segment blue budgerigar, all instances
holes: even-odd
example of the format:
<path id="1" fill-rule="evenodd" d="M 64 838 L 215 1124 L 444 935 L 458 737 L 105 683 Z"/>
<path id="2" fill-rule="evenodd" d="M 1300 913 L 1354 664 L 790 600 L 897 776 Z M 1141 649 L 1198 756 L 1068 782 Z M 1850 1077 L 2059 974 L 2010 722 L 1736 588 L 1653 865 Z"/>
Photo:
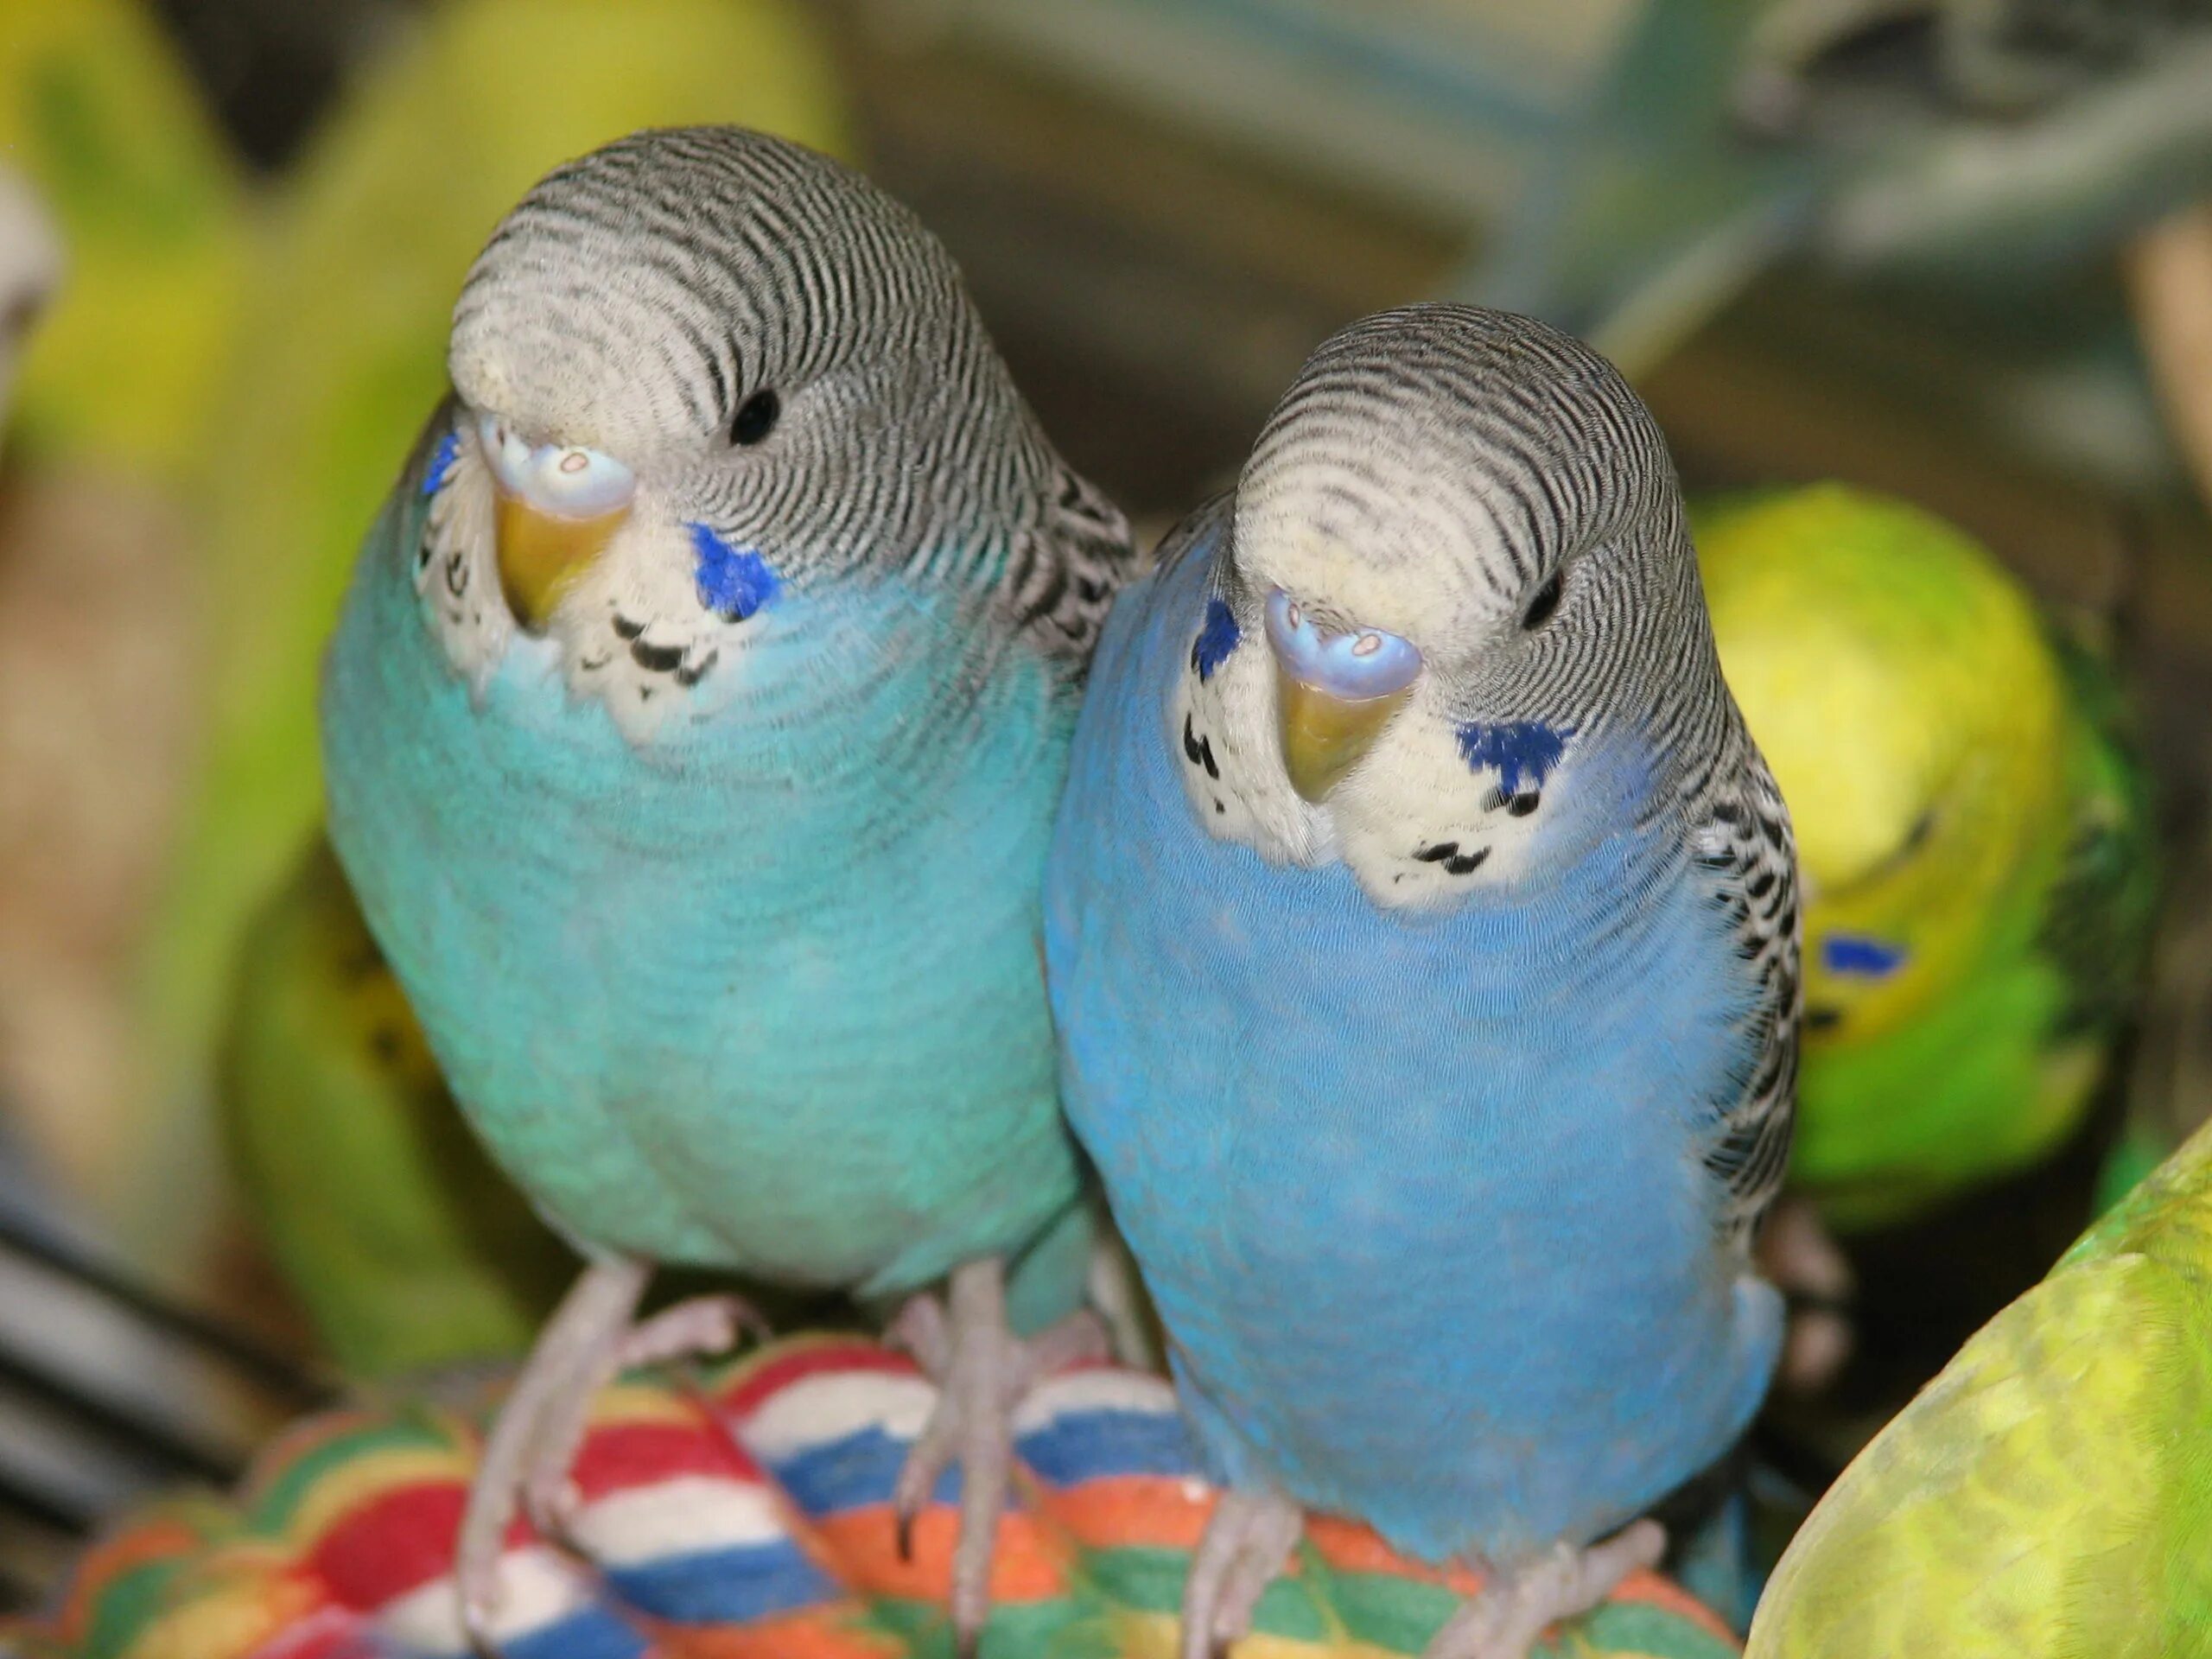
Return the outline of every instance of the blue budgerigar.
<path id="1" fill-rule="evenodd" d="M 1792 841 L 1785 809 L 1721 678 L 1674 470 L 1650 416 L 1602 357 L 1535 321 L 1472 307 L 1427 305 L 1370 317 L 1319 347 L 1272 415 L 1235 491 L 1187 519 L 1113 615 L 1095 665 L 1047 875 L 1046 938 L 1067 1106 L 1157 1301 L 1186 1414 L 1213 1472 L 1228 1486 L 1185 1592 L 1184 1652 L 1198 1656 L 1242 1630 L 1310 1508 L 1357 1516 L 1416 1557 L 1483 1564 L 1486 1590 L 1442 1627 L 1431 1651 L 1460 1659 L 1522 1654 L 1546 1622 L 1585 1609 L 1662 1542 L 1648 1510 L 1729 1454 L 1764 1395 L 1783 1327 L 1781 1300 L 1750 1265 L 1747 1236 L 1782 1178 L 1791 1122 L 1799 972 Z"/>
<path id="2" fill-rule="evenodd" d="M 902 207 L 842 165 L 786 143 L 730 129 L 637 134 L 550 174 L 492 236 L 457 301 L 448 355 L 452 386 L 367 540 L 327 665 L 321 712 L 333 842 L 460 1104 L 497 1160 L 591 1264 L 542 1338 L 498 1423 L 462 1531 L 464 1616 L 495 1637 L 499 1544 L 515 1503 L 557 1528 L 586 1400 L 619 1363 L 728 1339 L 734 1307 L 707 1301 L 635 1323 L 650 1262 L 695 1264 L 889 1302 L 950 1278 L 949 1319 L 924 1298 L 901 1320 L 944 1392 L 895 1496 L 908 1516 L 956 1456 L 966 1470 L 953 1613 L 965 1639 L 980 1626 L 1013 1398 L 1046 1354 L 1012 1338 L 1076 1306 L 1086 1262 L 1077 1154 L 1059 1118 L 1039 945 L 1039 887 L 1086 657 L 1128 559 L 1122 518 L 1060 461 L 1010 382 L 944 248 Z"/>

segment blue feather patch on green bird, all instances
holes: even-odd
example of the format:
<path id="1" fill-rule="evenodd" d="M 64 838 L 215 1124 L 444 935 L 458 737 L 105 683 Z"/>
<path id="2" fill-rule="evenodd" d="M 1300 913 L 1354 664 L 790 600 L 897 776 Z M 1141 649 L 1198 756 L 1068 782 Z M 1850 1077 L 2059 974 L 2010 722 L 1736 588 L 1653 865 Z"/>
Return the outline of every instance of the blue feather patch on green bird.
<path id="1" fill-rule="evenodd" d="M 1872 978 L 1885 978 L 1895 973 L 1904 964 L 1908 954 L 1903 948 L 1868 938 L 1842 934 L 1831 934 L 1823 938 L 1821 948 L 1824 964 L 1832 973 Z"/>

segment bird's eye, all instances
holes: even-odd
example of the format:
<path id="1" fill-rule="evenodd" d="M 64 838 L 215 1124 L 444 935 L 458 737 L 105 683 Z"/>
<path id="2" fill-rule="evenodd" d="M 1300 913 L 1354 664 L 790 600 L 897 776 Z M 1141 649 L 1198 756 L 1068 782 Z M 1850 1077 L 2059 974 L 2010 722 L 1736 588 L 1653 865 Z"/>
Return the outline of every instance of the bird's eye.
<path id="1" fill-rule="evenodd" d="M 764 388 L 747 397 L 738 410 L 732 423 L 731 438 L 734 444 L 749 447 L 761 442 L 775 427 L 780 414 L 780 401 L 775 390 Z"/>
<path id="2" fill-rule="evenodd" d="M 1556 610 L 1561 594 L 1561 573 L 1555 571 L 1530 600 L 1523 613 L 1521 625 L 1524 631 L 1533 632 L 1548 621 Z"/>

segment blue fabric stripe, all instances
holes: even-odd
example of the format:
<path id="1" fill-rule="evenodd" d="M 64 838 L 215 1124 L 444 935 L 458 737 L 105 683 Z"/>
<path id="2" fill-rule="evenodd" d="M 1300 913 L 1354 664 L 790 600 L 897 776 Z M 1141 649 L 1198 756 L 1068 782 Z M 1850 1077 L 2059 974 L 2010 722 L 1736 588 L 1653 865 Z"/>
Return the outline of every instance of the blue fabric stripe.
<path id="1" fill-rule="evenodd" d="M 1200 1471 L 1183 1421 L 1174 1414 L 1116 1409 L 1103 1409 L 1067 1414 L 1017 1440 L 1017 1452 L 1023 1463 L 1056 1487 L 1072 1487 L 1091 1479 L 1128 1475 L 1195 1476 Z"/>
<path id="2" fill-rule="evenodd" d="M 592 1607 L 579 1611 L 550 1624 L 501 1643 L 505 1659 L 643 1659 L 649 1649 L 645 1637 L 602 1608 Z"/>
<path id="3" fill-rule="evenodd" d="M 608 1580 L 626 1602 L 658 1618 L 692 1624 L 741 1624 L 769 1618 L 835 1599 L 837 1587 L 792 1541 L 779 1541 L 767 1544 L 718 1548 L 608 1569 Z"/>
<path id="4" fill-rule="evenodd" d="M 795 1503 L 810 1516 L 824 1516 L 889 1502 L 910 1444 L 873 1425 L 868 1428 L 770 1465 L 771 1471 Z M 932 1502 L 956 1503 L 960 1490 L 957 1468 L 942 1476 L 932 1496 Z"/>

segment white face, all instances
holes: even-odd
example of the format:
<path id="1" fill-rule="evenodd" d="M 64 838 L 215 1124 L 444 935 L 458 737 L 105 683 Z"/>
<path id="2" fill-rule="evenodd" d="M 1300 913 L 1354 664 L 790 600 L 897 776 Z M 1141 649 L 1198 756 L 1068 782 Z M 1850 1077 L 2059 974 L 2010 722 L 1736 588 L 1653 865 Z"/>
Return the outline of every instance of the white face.
<path id="1" fill-rule="evenodd" d="M 1524 880 L 1537 868 L 1573 778 L 1573 733 L 1528 721 L 1487 723 L 1470 715 L 1487 687 L 1511 677 L 1557 607 L 1558 588 L 1505 606 L 1493 584 L 1449 580 L 1471 567 L 1521 580 L 1509 558 L 1484 556 L 1496 526 L 1484 514 L 1421 526 L 1427 535 L 1456 541 L 1456 557 L 1397 563 L 1346 556 L 1343 544 L 1292 504 L 1287 512 L 1257 516 L 1257 535 L 1239 518 L 1234 582 L 1237 645 L 1201 673 L 1195 646 L 1170 702 L 1170 740 L 1194 810 L 1212 836 L 1248 844 L 1273 860 L 1311 866 L 1341 859 L 1378 906 L 1427 909 Z"/>
<path id="2" fill-rule="evenodd" d="M 1290 862 L 1342 859 L 1377 905 L 1444 905 L 1572 859 L 1617 828 L 1659 762 L 1638 742 L 1613 743 L 1609 734 L 1653 730 L 1661 698 L 1718 691 L 1677 487 L 1656 426 L 1615 370 L 1586 347 L 1531 320 L 1465 306 L 1429 304 L 1376 315 L 1323 342 L 1271 416 L 1239 482 L 1224 600 L 1237 621 L 1238 647 L 1184 675 L 1172 705 L 1192 804 L 1212 831 Z"/>

